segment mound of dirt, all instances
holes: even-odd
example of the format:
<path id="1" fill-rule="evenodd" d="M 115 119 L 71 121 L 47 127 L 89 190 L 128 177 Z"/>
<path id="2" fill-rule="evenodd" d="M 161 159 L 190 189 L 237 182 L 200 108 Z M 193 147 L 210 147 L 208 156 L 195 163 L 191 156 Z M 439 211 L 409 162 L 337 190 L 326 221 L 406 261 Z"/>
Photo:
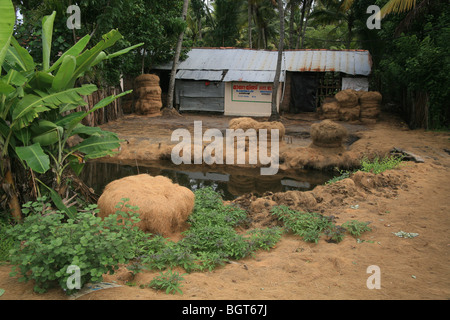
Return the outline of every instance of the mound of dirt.
<path id="1" fill-rule="evenodd" d="M 331 184 L 320 185 L 309 191 L 292 191 L 272 193 L 268 192 L 261 197 L 251 194 L 242 195 L 232 202 L 236 204 L 248 212 L 250 219 L 250 227 L 258 228 L 263 227 L 271 227 L 279 225 L 279 221 L 272 215 L 271 211 L 273 207 L 282 205 L 301 212 L 318 212 L 322 213 L 331 209 L 338 209 L 343 207 L 347 207 L 356 201 L 360 201 L 367 198 L 367 196 L 372 194 L 389 198 L 396 197 L 398 189 L 408 189 L 405 180 L 405 176 L 395 170 L 376 175 L 371 173 L 359 171 L 347 178 Z"/>
<path id="2" fill-rule="evenodd" d="M 193 209 L 195 196 L 191 190 L 173 183 L 170 179 L 162 176 L 153 177 L 147 174 L 139 174 L 141 175 L 130 176 L 113 181 L 106 186 L 103 193 L 98 200 L 99 214 L 100 217 L 105 217 L 117 211 L 116 205 L 124 198 L 129 198 L 130 205 L 139 207 L 139 215 L 141 220 L 137 226 L 144 231 L 165 236 L 170 236 L 181 231 L 187 227 L 185 223 L 189 215 Z"/>

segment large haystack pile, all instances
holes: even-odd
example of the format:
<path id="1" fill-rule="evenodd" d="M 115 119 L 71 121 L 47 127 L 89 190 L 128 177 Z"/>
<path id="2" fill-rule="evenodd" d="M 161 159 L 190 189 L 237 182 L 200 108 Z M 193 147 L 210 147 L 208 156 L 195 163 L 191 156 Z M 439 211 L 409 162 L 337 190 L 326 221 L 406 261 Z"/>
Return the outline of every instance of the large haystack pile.
<path id="1" fill-rule="evenodd" d="M 339 120 L 339 105 L 338 101 L 334 98 L 326 98 L 323 103 L 320 109 L 321 113 L 321 119 Z"/>
<path id="2" fill-rule="evenodd" d="M 322 105 L 318 110 L 318 112 L 320 119 L 338 120 L 345 121 L 360 121 L 368 123 L 375 123 L 381 111 L 381 106 L 382 96 L 379 92 L 373 91 L 356 91 L 352 89 L 346 89 L 337 93 L 333 98 L 329 97 L 324 100 Z"/>
<path id="3" fill-rule="evenodd" d="M 161 96 L 162 90 L 159 84 L 160 79 L 157 75 L 151 74 L 142 74 L 135 79 L 135 87 L 134 91 L 135 103 L 135 107 L 134 109 L 136 113 L 146 115 L 160 114 L 160 110 L 162 107 L 162 100 Z"/>
<path id="4" fill-rule="evenodd" d="M 359 94 L 359 101 L 361 109 L 360 116 L 361 121 L 366 122 L 371 122 L 371 123 L 375 122 L 380 112 L 381 106 L 382 96 L 379 92 L 373 91 L 363 92 Z"/>
<path id="5" fill-rule="evenodd" d="M 339 104 L 339 116 L 340 120 L 345 121 L 354 121 L 359 119 L 360 111 L 360 107 L 358 103 L 359 101 L 358 96 L 355 91 L 356 90 L 349 89 L 338 92 L 335 97 Z"/>
<path id="6" fill-rule="evenodd" d="M 138 227 L 145 231 L 166 236 L 172 235 L 183 230 L 186 226 L 185 223 L 189 215 L 193 209 L 195 196 L 191 190 L 173 183 L 169 178 L 161 176 L 151 176 L 147 174 L 139 174 L 141 175 L 130 176 L 114 181 L 108 184 L 98 201 L 99 213 L 99 217 L 105 217 L 117 211 L 116 205 L 120 202 L 122 198 L 129 198 L 129 204 L 133 206 L 138 206 L 141 221 L 138 223 Z"/>
<path id="7" fill-rule="evenodd" d="M 285 134 L 285 129 L 284 125 L 280 122 L 276 121 L 268 122 L 260 122 L 248 117 L 242 117 L 240 118 L 235 118 L 229 121 L 229 128 L 234 130 L 241 129 L 245 131 L 249 129 L 255 129 L 258 136 L 259 132 L 259 129 L 267 129 L 267 136 L 269 140 L 271 136 L 271 129 L 279 129 L 279 138 L 281 141 Z"/>
<path id="8" fill-rule="evenodd" d="M 326 148 L 341 148 L 346 137 L 347 137 L 348 133 L 347 129 L 341 125 L 327 119 L 320 122 L 312 124 L 310 132 L 312 140 L 313 140 L 312 145 L 317 147 Z"/>

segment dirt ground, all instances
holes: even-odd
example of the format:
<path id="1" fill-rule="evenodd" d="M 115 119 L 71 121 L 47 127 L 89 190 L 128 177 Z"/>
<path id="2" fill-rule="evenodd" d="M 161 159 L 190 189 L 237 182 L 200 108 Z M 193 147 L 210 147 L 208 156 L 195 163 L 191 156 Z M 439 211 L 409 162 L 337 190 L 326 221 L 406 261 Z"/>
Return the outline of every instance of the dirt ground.
<path id="1" fill-rule="evenodd" d="M 450 241 L 449 236 L 450 218 L 450 134 L 407 129 L 406 125 L 391 115 L 383 114 L 379 123 L 365 126 L 361 124 L 345 124 L 351 134 L 360 139 L 348 146 L 348 151 L 363 154 L 383 153 L 396 147 L 409 151 L 423 158 L 424 163 L 409 161 L 399 168 L 384 173 L 377 177 L 369 174 L 347 179 L 331 186 L 320 186 L 309 192 L 317 201 L 311 205 L 325 215 L 335 215 L 338 224 L 354 219 L 371 222 L 372 231 L 362 234 L 359 240 L 347 235 L 343 241 L 337 244 L 320 240 L 318 244 L 307 243 L 292 235 L 285 235 L 273 250 L 257 252 L 255 256 L 231 263 L 209 272 L 184 275 L 183 294 L 170 295 L 147 288 L 140 289 L 139 284 L 147 284 L 159 273 L 145 271 L 135 277 L 136 286 L 125 285 L 131 277 L 124 266 L 116 275 L 104 275 L 104 282 L 115 282 L 122 286 L 89 293 L 78 298 L 82 300 L 113 300 L 118 299 L 147 300 L 216 300 L 254 299 L 261 300 L 321 300 L 325 299 L 340 300 L 356 299 L 369 300 L 395 300 L 399 299 L 428 300 L 432 299 L 445 300 L 450 298 Z M 141 143 L 151 143 L 155 149 L 148 148 L 140 154 L 139 160 L 158 156 L 158 150 L 167 145 L 171 132 L 176 128 L 191 127 L 194 120 L 202 120 L 205 126 L 223 129 L 227 127 L 228 119 L 216 116 L 190 115 L 172 119 L 140 117 L 129 115 L 122 119 L 105 125 L 105 129 L 118 132 L 120 137 L 128 140 L 125 147 Z M 9 276 L 10 266 L 4 265 L 0 267 L 0 288 L 5 290 L 0 300 L 41 300 L 70 299 L 59 289 L 54 289 L 44 294 L 33 293 L 33 283 L 21 283 Z M 284 149 L 307 147 L 309 127 L 316 120 L 313 116 L 305 117 L 296 115 L 283 117 L 288 137 Z M 366 282 L 372 274 L 367 272 L 369 266 L 379 266 L 381 289 L 369 289 Z M 414 238 L 400 238 L 393 234 L 400 231 L 420 234 Z M 243 200 L 253 202 L 257 200 L 249 196 Z M 137 146 L 133 154 L 139 153 L 142 148 Z M 302 202 L 294 204 L 301 208 Z"/>

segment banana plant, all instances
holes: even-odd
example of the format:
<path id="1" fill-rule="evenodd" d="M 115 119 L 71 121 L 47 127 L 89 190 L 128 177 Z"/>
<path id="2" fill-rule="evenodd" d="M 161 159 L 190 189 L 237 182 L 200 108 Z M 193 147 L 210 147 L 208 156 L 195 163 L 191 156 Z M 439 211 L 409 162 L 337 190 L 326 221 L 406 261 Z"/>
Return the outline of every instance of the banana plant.
<path id="1" fill-rule="evenodd" d="M 51 64 L 50 57 L 53 27 L 55 12 L 43 18 L 42 23 L 43 61 L 39 64 L 35 62 L 27 50 L 19 45 L 12 33 L 11 20 L 13 27 L 14 21 L 11 17 L 11 9 L 12 5 L 10 0 L 0 0 L 0 64 L 3 74 L 0 78 L 0 140 L 2 164 L 0 168 L 2 177 L 6 177 L 10 157 L 18 159 L 26 169 L 30 169 L 37 174 L 43 174 L 51 169 L 54 174 L 54 186 L 50 187 L 37 180 L 49 190 L 53 200 L 58 209 L 63 210 L 72 218 L 76 211 L 63 205 L 59 192 L 63 180 L 63 174 L 69 165 L 74 165 L 87 159 L 93 159 L 110 155 L 120 146 L 120 141 L 116 134 L 92 127 L 86 127 L 80 123 L 89 114 L 108 105 L 116 99 L 131 92 L 131 90 L 105 98 L 96 104 L 91 110 L 84 112 L 74 112 L 78 106 L 87 105 L 82 97 L 92 93 L 98 89 L 94 84 L 86 84 L 76 87 L 76 82 L 87 71 L 100 62 L 126 53 L 142 45 L 142 43 L 108 55 L 105 51 L 123 37 L 118 30 L 112 30 L 103 36 L 101 41 L 88 50 L 87 47 L 91 36 L 86 35 Z M 67 142 L 75 134 L 83 138 L 82 142 L 70 147 Z M 15 20 L 14 9 L 12 13 Z"/>

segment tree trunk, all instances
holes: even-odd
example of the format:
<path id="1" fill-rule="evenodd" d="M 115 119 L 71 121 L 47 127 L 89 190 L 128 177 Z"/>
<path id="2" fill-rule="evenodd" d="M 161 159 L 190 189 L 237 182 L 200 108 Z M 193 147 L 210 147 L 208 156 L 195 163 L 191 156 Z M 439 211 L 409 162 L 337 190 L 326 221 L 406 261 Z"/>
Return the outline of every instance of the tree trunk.
<path id="1" fill-rule="evenodd" d="M 270 120 L 273 121 L 279 120 L 280 117 L 277 108 L 278 89 L 280 83 L 279 79 L 280 79 L 282 59 L 283 55 L 284 43 L 284 13 L 283 4 L 282 0 L 278 0 L 278 9 L 280 17 L 280 40 L 278 48 L 277 64 L 272 92 L 271 113 Z"/>
<path id="2" fill-rule="evenodd" d="M 291 0 L 290 3 L 290 9 L 289 28 L 289 49 L 293 49 L 294 47 L 294 25 L 295 9 L 296 3 L 298 1 Z"/>
<path id="3" fill-rule="evenodd" d="M 165 108 L 171 111 L 173 110 L 173 104 L 175 84 L 175 77 L 179 60 L 181 53 L 182 45 L 184 34 L 184 29 L 180 34 L 178 38 L 175 54 L 173 62 L 169 84 L 167 100 L 167 104 Z M 182 17 L 183 20 L 186 20 L 187 12 L 188 10 L 189 0 L 184 0 L 183 6 Z"/>
<path id="4" fill-rule="evenodd" d="M 13 175 L 11 171 L 11 161 L 7 158 L 2 160 L 5 162 L 3 163 L 5 172 L 6 172 L 3 181 L 2 186 L 4 190 L 9 198 L 9 209 L 10 207 L 12 217 L 17 221 L 21 221 L 22 219 L 21 208 L 17 193 Z"/>
<path id="5" fill-rule="evenodd" d="M 248 34 L 249 48 L 252 49 L 252 7 L 251 0 L 248 0 Z"/>

